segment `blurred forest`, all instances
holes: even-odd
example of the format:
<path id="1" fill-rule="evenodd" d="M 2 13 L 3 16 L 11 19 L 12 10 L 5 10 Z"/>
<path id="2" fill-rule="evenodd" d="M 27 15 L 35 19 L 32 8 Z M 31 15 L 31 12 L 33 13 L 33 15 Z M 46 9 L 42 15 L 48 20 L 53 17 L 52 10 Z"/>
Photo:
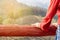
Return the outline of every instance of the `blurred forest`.
<path id="1" fill-rule="evenodd" d="M 13 24 L 26 25 L 30 25 L 37 22 L 41 22 L 41 20 L 45 17 L 47 9 L 39 7 L 35 7 L 24 5 L 26 4 L 19 3 L 15 0 L 0 0 L 0 24 L 4 24 L 2 25 L 6 24 L 4 25 L 9 24 Z M 31 37 L 33 38 L 29 37 L 0 37 L 0 40 L 54 40 L 54 37 L 45 37 L 47 38 L 43 37 Z M 52 22 L 56 23 L 56 21 L 57 17 L 55 16 Z"/>
<path id="2" fill-rule="evenodd" d="M 44 8 L 41 8 L 41 7 L 32 7 L 32 6 L 27 6 L 28 5 L 22 4 L 22 3 L 19 3 L 16 0 L 0 0 L 0 24 L 22 24 L 23 26 L 24 24 L 33 24 L 33 23 L 40 22 L 42 18 L 43 19 L 43 17 L 45 17 L 47 9 Z M 54 20 L 54 22 L 57 20 Z M 31 18 L 32 15 L 32 18 Z M 56 19 L 56 16 L 55 19 Z M 24 18 L 24 17 L 26 17 Z M 21 22 L 21 21 L 23 21 Z M 19 22 L 17 23 L 17 22 Z M 30 23 L 30 22 L 32 22 Z M 30 19 L 29 18 L 30 18 Z M 24 21 L 25 20 L 25 21 Z M 16 22 L 15 21 L 16 21 Z M 27 21 L 28 21 L 28 22 Z M 27 22 L 27 23 L 26 22 Z"/>

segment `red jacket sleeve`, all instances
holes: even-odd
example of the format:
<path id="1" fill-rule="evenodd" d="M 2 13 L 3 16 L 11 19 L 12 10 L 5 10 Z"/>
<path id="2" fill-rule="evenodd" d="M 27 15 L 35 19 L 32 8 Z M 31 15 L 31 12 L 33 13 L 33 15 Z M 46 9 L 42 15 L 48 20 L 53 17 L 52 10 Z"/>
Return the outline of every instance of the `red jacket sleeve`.
<path id="1" fill-rule="evenodd" d="M 45 31 L 48 31 L 49 27 L 51 23 L 52 19 L 56 13 L 57 11 L 57 7 L 59 3 L 59 0 L 51 0 L 50 3 L 49 7 L 48 8 L 47 13 L 45 17 L 41 23 L 40 26 L 41 29 Z"/>

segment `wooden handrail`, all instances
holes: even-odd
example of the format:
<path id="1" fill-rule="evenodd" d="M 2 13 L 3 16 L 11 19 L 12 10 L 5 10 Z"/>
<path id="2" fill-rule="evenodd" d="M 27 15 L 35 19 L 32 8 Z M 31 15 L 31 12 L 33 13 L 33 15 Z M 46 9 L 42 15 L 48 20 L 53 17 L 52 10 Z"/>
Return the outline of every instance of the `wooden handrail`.
<path id="1" fill-rule="evenodd" d="M 52 36 L 56 34 L 52 32 L 49 32 L 47 33 L 43 31 L 39 28 L 35 26 L 25 25 L 0 25 L 0 36 Z"/>

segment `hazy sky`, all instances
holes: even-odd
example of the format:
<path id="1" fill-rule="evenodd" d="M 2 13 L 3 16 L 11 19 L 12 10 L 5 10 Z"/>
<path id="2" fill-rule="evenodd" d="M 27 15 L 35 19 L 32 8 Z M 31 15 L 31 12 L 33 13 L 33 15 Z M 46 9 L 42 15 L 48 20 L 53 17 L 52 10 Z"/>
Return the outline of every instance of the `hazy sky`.
<path id="1" fill-rule="evenodd" d="M 47 8 L 49 4 L 49 0 L 17 0 L 17 2 L 25 4 L 29 6 L 35 6 Z"/>

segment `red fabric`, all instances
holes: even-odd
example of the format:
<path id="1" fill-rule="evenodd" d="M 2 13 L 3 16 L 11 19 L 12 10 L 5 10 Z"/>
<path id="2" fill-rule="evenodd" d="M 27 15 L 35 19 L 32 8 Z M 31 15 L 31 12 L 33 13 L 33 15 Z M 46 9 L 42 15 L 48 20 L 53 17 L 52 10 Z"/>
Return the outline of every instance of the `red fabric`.
<path id="1" fill-rule="evenodd" d="M 50 26 L 52 19 L 55 15 L 57 12 L 58 18 L 58 24 L 60 24 L 60 3 L 59 5 L 60 0 L 51 0 L 50 3 L 49 7 L 47 11 L 47 13 L 45 17 L 41 23 L 40 24 L 41 29 L 46 32 L 49 32 L 50 28 L 51 30 Z M 54 29 L 53 28 L 53 30 L 54 30 Z"/>

